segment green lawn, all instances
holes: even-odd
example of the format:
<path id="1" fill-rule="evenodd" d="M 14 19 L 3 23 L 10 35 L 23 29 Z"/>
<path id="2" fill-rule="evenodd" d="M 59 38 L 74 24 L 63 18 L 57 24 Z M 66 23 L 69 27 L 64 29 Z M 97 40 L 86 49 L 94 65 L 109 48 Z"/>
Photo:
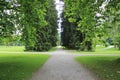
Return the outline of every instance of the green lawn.
<path id="1" fill-rule="evenodd" d="M 24 52 L 25 48 L 24 46 L 0 46 L 0 52 Z"/>
<path id="2" fill-rule="evenodd" d="M 30 77 L 31 79 L 32 74 L 40 68 L 45 62 L 49 57 L 49 55 L 37 54 L 9 54 L 5 53 L 7 54 L 0 54 L 0 80 L 29 80 Z"/>
<path id="3" fill-rule="evenodd" d="M 25 48 L 24 46 L 0 46 L 0 53 L 9 52 L 24 52 Z M 51 52 L 56 51 L 57 47 L 54 47 L 52 48 L 47 52 Z M 31 51 L 34 52 L 36 51 Z M 26 50 L 25 52 L 27 52 Z M 29 52 L 29 51 L 28 50 L 28 52 Z"/>
<path id="4" fill-rule="evenodd" d="M 97 46 L 95 51 L 93 52 L 82 51 L 70 50 L 70 53 L 74 53 L 83 54 L 120 54 L 120 50 L 116 49 L 118 48 L 111 47 L 113 48 L 109 48 L 102 46 Z"/>
<path id="5" fill-rule="evenodd" d="M 120 58 L 120 57 L 110 57 L 96 56 L 98 57 L 94 56 L 85 56 L 83 57 L 76 57 L 75 59 L 80 63 L 91 71 L 93 71 L 93 73 L 95 73 L 98 77 L 99 78 L 102 80 L 120 80 L 120 59 L 117 58 Z"/>

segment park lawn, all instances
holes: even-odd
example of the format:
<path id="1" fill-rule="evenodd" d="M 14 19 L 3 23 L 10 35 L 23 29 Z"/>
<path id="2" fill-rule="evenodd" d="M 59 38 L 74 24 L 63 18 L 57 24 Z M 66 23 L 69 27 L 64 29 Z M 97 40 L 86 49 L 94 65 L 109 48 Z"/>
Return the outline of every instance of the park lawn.
<path id="1" fill-rule="evenodd" d="M 36 52 L 36 51 L 25 51 L 25 46 L 0 46 L 0 53 L 4 53 L 4 52 Z M 53 47 L 48 51 L 47 52 L 52 52 L 57 50 L 57 47 Z M 46 51 L 45 52 L 46 52 Z"/>
<path id="2" fill-rule="evenodd" d="M 96 76 L 101 80 L 120 80 L 120 57 L 112 57 L 106 56 L 108 57 L 100 56 L 85 56 L 83 57 L 82 55 L 81 57 L 77 57 L 75 58 L 80 64 L 84 64 L 82 65 L 84 66 L 94 73 L 95 73 Z"/>
<path id="3" fill-rule="evenodd" d="M 49 55 L 39 54 L 9 54 L 5 53 L 7 54 L 0 54 L 0 80 L 29 80 L 33 74 L 35 72 L 43 65 L 50 56 Z"/>
<path id="4" fill-rule="evenodd" d="M 68 51 L 71 53 L 84 54 L 120 54 L 120 50 L 118 50 L 118 49 L 113 47 L 111 48 L 107 48 L 103 46 L 99 46 L 95 48 L 97 49 L 94 51 L 89 52 L 91 51 L 84 51 L 72 50 Z"/>
<path id="5" fill-rule="evenodd" d="M 24 52 L 25 48 L 24 46 L 0 46 L 0 52 Z"/>

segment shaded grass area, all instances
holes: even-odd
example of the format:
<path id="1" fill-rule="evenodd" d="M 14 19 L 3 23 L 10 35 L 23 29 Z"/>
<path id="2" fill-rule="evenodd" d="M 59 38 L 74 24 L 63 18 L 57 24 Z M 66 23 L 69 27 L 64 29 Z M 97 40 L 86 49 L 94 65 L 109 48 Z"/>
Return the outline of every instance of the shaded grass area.
<path id="1" fill-rule="evenodd" d="M 29 80 L 34 72 L 38 70 L 45 62 L 49 57 L 49 55 L 37 54 L 0 54 L 0 80 Z"/>
<path id="2" fill-rule="evenodd" d="M 70 50 L 70 53 L 74 53 L 83 54 L 120 54 L 120 50 L 116 49 L 118 48 L 111 47 L 113 48 L 109 48 L 102 46 L 97 46 L 95 51 L 94 52 L 82 51 L 74 50 Z"/>
<path id="3" fill-rule="evenodd" d="M 84 66 L 92 71 L 94 72 L 92 73 L 95 73 L 98 77 L 99 78 L 102 80 L 120 80 L 120 57 L 104 57 L 100 56 L 102 57 L 98 56 L 100 57 L 96 56 L 98 57 L 94 56 L 86 56 L 82 57 L 78 57 L 74 58 L 80 63 L 84 65 L 82 66 Z"/>
<path id="4" fill-rule="evenodd" d="M 0 52 L 24 52 L 25 48 L 24 46 L 0 46 Z"/>

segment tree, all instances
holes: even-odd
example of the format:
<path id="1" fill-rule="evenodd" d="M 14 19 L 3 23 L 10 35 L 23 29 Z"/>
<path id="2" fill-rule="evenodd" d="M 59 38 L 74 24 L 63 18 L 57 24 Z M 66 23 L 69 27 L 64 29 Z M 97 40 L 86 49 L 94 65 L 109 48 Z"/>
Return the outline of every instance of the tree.
<path id="1" fill-rule="evenodd" d="M 107 19 L 107 24 L 110 29 L 108 30 L 109 34 L 109 37 L 113 38 L 113 41 L 116 47 L 117 46 L 120 50 L 120 34 L 119 36 L 120 32 L 120 26 L 119 28 L 120 24 L 120 15 L 119 17 L 120 13 L 120 1 L 118 0 L 110 0 L 107 6 L 106 7 L 106 13 L 105 11 Z"/>
<path id="2" fill-rule="evenodd" d="M 18 6 L 15 0 L 8 0 L 10 1 L 6 0 L 1 0 L 0 3 L 0 41 L 3 43 L 7 43 L 8 45 L 9 41 L 12 41 L 14 37 L 15 32 L 16 34 L 17 28 L 16 26 L 17 20 L 18 17 L 17 16 L 18 14 L 16 10 L 19 6 L 19 4 Z"/>
<path id="3" fill-rule="evenodd" d="M 55 9 L 54 1 L 52 0 L 47 1 L 48 3 L 46 8 L 46 12 L 45 19 L 47 23 L 48 24 L 38 29 L 37 28 L 36 36 L 37 34 L 36 38 L 37 36 L 36 40 L 36 44 L 34 48 L 36 51 L 44 51 L 48 50 L 52 47 L 56 46 L 57 38 L 57 13 Z"/>
<path id="4" fill-rule="evenodd" d="M 11 38 L 9 37 L 21 36 L 22 39 L 21 39 L 24 43 L 26 50 L 30 50 L 43 51 L 49 50 L 52 46 L 56 46 L 56 41 L 57 41 L 56 37 L 57 33 L 57 14 L 55 8 L 54 1 L 52 0 L 28 0 L 30 1 L 22 0 L 3 0 L 0 2 L 1 6 L 0 4 L 1 11 L 0 12 L 0 16 L 3 16 L 0 19 L 1 21 L 0 26 L 0 30 L 1 40 L 3 40 L 3 37 L 7 37 L 7 35 L 9 40 Z M 52 14 L 49 13 L 53 12 L 52 13 Z M 20 34 L 17 34 L 18 33 Z"/>
<path id="5" fill-rule="evenodd" d="M 83 37 L 84 35 L 83 41 L 79 43 L 82 46 L 84 46 L 79 48 L 85 48 L 82 50 L 86 50 L 90 51 L 94 50 L 95 46 L 95 41 L 94 39 L 96 36 L 97 29 L 98 30 L 96 26 L 97 23 L 96 16 L 97 18 L 96 14 L 99 13 L 100 9 L 101 8 L 99 8 L 104 1 L 104 0 L 99 1 L 97 0 L 74 0 L 76 1 L 72 0 L 65 0 L 65 12 L 64 10 L 65 14 L 65 18 L 67 18 L 70 23 L 76 23 L 77 25 L 77 30 L 79 30 L 82 34 Z"/>
<path id="6" fill-rule="evenodd" d="M 79 49 L 80 48 L 80 44 L 83 40 L 84 39 L 83 34 L 79 31 L 77 29 L 78 25 L 77 27 L 77 23 L 70 23 L 68 20 L 68 18 L 63 18 L 62 26 L 63 32 L 61 33 L 62 35 L 61 36 L 62 42 L 62 46 L 64 46 L 69 49 Z M 64 13 L 63 14 L 64 16 Z"/>

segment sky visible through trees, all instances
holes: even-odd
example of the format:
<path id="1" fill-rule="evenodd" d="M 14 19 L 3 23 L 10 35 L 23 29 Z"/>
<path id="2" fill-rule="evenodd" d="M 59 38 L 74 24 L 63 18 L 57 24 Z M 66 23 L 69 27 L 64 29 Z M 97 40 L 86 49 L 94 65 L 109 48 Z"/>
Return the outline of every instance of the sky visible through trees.
<path id="1" fill-rule="evenodd" d="M 59 0 L 55 0 L 56 8 L 58 16 L 58 31 L 61 32 L 61 25 L 62 19 L 61 15 L 63 11 L 64 6 L 64 2 Z"/>
<path id="2" fill-rule="evenodd" d="M 58 29 L 59 40 L 59 44 L 57 45 L 61 45 L 61 35 L 62 29 L 61 28 L 62 18 L 61 14 L 63 13 L 64 6 L 64 2 L 60 0 L 55 0 L 55 3 L 57 12 L 58 20 L 57 19 L 58 24 L 58 28 L 57 31 Z"/>

